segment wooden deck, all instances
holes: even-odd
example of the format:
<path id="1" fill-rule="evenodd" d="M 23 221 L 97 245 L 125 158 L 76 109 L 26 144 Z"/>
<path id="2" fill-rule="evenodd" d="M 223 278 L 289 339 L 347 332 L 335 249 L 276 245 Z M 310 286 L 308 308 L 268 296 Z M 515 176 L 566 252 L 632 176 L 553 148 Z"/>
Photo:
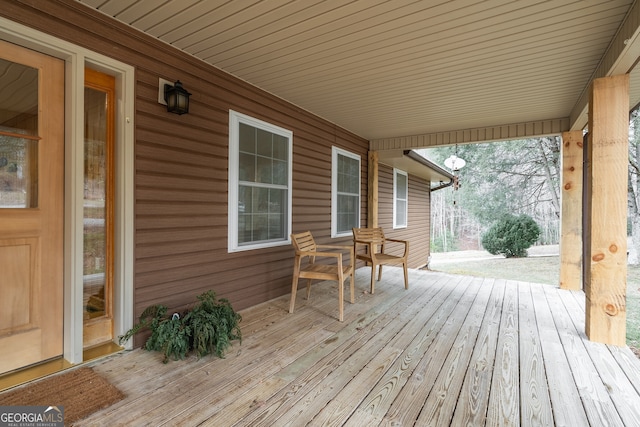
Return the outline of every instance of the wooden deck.
<path id="1" fill-rule="evenodd" d="M 598 426 L 640 426 L 640 362 L 630 350 L 588 342 L 584 333 L 584 293 L 559 290 L 553 286 L 460 276 L 424 271 L 410 271 L 410 289 L 405 291 L 401 269 L 387 268 L 374 296 L 366 292 L 369 284 L 369 269 L 359 269 L 356 274 L 356 304 L 345 303 L 345 322 L 338 322 L 337 286 L 329 281 L 314 286 L 308 303 L 299 292 L 295 314 L 288 314 L 288 296 L 242 311 L 243 342 L 234 346 L 225 359 L 203 358 L 162 364 L 160 355 L 139 350 L 117 354 L 92 365 L 127 395 L 126 399 L 76 424 L 87 426 L 143 425 L 278 426 L 430 426 L 515 426 L 519 425 Z"/>

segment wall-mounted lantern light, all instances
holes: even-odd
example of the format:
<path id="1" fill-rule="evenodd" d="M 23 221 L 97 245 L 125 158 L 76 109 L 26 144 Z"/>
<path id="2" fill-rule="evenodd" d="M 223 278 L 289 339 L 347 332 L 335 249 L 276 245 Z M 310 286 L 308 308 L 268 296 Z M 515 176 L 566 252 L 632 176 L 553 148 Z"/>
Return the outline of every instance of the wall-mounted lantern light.
<path id="1" fill-rule="evenodd" d="M 191 93 L 184 89 L 181 82 L 178 79 L 173 86 L 170 84 L 164 84 L 164 99 L 167 105 L 167 111 L 181 115 L 189 112 L 189 97 Z"/>

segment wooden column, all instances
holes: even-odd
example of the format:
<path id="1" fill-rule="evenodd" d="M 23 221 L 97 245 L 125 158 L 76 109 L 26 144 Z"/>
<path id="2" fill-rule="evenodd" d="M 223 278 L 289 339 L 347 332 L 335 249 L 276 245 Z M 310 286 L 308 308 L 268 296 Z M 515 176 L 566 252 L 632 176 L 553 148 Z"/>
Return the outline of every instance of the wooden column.
<path id="1" fill-rule="evenodd" d="M 561 225 L 560 248 L 560 269 L 559 284 L 562 289 L 581 290 L 582 228 L 583 154 L 583 134 L 581 130 L 562 133 L 561 168 L 562 172 L 561 183 Z"/>
<path id="2" fill-rule="evenodd" d="M 585 199 L 588 217 L 585 222 L 586 234 L 584 263 L 590 263 L 585 266 L 586 324 L 586 335 L 593 341 L 622 346 L 626 344 L 626 288 L 627 266 L 627 197 L 629 82 L 628 74 L 595 79 L 591 85 L 589 108 L 589 135 L 587 145 L 587 173 Z"/>
<path id="3" fill-rule="evenodd" d="M 378 151 L 369 151 L 368 158 L 368 214 L 367 227 L 373 228 L 374 227 L 378 227 L 378 187 L 379 176 Z"/>

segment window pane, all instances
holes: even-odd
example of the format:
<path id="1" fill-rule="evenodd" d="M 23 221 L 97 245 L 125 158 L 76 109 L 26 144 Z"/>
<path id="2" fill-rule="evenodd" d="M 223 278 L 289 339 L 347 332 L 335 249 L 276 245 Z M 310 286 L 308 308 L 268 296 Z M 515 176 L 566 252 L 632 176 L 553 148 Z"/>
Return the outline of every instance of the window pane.
<path id="1" fill-rule="evenodd" d="M 253 213 L 269 213 L 269 190 L 266 188 L 253 188 L 254 200 L 254 209 Z"/>
<path id="2" fill-rule="evenodd" d="M 0 208 L 37 208 L 37 188 L 38 166 L 37 157 L 38 145 L 37 141 L 0 135 Z"/>
<path id="3" fill-rule="evenodd" d="M 355 178 L 357 178 L 359 174 L 359 162 L 358 160 L 353 158 L 347 157 L 346 160 L 347 167 L 347 171 L 349 175 Z"/>
<path id="4" fill-rule="evenodd" d="M 0 59 L 0 78 L 10 89 L 0 100 L 0 163 L 0 208 L 36 208 L 38 204 L 38 143 L 37 139 L 21 138 L 20 135 L 36 137 L 38 133 L 38 70 L 24 65 Z"/>
<path id="5" fill-rule="evenodd" d="M 406 175 L 401 174 L 397 174 L 396 177 L 396 181 L 397 185 L 396 192 L 397 198 L 404 199 L 408 198 L 407 197 L 407 179 Z"/>
<path id="6" fill-rule="evenodd" d="M 244 214 L 240 214 L 238 218 L 238 243 L 241 244 L 245 243 L 250 242 L 252 237 L 251 232 L 251 215 Z"/>
<path id="7" fill-rule="evenodd" d="M 406 226 L 407 210 L 407 205 L 406 201 L 402 200 L 398 200 L 396 203 L 396 225 L 401 226 Z"/>
<path id="8" fill-rule="evenodd" d="M 283 234 L 284 226 L 284 222 L 285 216 L 278 214 L 270 214 L 269 217 L 269 228 L 268 232 L 270 240 L 281 239 Z"/>
<path id="9" fill-rule="evenodd" d="M 288 217 L 287 204 L 288 196 L 287 198 L 288 191 L 284 189 L 270 189 L 270 208 L 269 239 L 274 239 L 283 240 L 287 238 L 286 233 L 287 232 L 286 221 Z"/>
<path id="10" fill-rule="evenodd" d="M 107 255 L 106 208 L 107 192 L 106 185 L 108 181 L 106 165 L 107 151 L 107 126 L 106 115 L 107 93 L 89 88 L 85 88 L 85 99 L 84 198 L 84 265 L 83 271 L 84 283 L 85 321 L 91 319 L 105 315 L 105 289 L 106 281 L 105 270 Z"/>
<path id="11" fill-rule="evenodd" d="M 257 129 L 257 153 L 262 156 L 268 157 L 272 157 L 272 144 L 273 134 L 270 132 L 261 129 Z"/>
<path id="12" fill-rule="evenodd" d="M 38 136 L 38 70 L 34 68 L 2 59 L 0 59 L 0 75 L 3 85 L 7 89 L 0 98 L 0 123 L 2 123 L 1 131 L 6 130 L 15 133 L 33 136 Z"/>
<path id="13" fill-rule="evenodd" d="M 255 182 L 255 156 L 251 154 L 241 152 L 239 155 L 239 180 L 244 181 Z"/>
<path id="14" fill-rule="evenodd" d="M 359 160 L 344 156 L 338 155 L 338 191 L 354 194 L 359 194 L 359 183 L 358 179 L 359 173 Z"/>
<path id="15" fill-rule="evenodd" d="M 272 160 L 269 158 L 259 157 L 255 160 L 257 160 L 257 174 L 255 182 L 264 183 L 272 183 Z"/>
<path id="16" fill-rule="evenodd" d="M 239 128 L 239 148 L 240 152 L 250 153 L 255 154 L 256 150 L 255 146 L 256 136 L 256 129 L 246 124 L 240 123 Z"/>
<path id="17" fill-rule="evenodd" d="M 352 228 L 357 226 L 358 211 L 357 207 L 358 201 L 358 196 L 338 195 L 337 199 L 338 201 L 338 210 L 337 214 L 338 218 L 338 232 L 346 232 L 351 231 Z"/>
<path id="18" fill-rule="evenodd" d="M 240 185 L 239 189 L 238 212 L 240 214 L 253 212 L 252 193 L 252 188 L 250 187 Z"/>
<path id="19" fill-rule="evenodd" d="M 288 161 L 288 139 L 283 136 L 273 134 L 273 158 L 280 160 Z"/>
<path id="20" fill-rule="evenodd" d="M 286 161 L 282 161 L 274 160 L 273 163 L 273 184 L 280 185 L 288 185 L 288 165 Z"/>

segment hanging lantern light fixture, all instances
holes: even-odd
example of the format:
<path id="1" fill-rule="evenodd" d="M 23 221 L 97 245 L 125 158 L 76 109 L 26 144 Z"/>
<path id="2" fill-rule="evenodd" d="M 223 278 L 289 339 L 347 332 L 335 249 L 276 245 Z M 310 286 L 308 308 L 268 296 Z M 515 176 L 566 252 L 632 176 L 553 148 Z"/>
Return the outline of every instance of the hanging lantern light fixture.
<path id="1" fill-rule="evenodd" d="M 445 159 L 444 163 L 446 167 L 447 167 L 454 172 L 454 173 L 459 171 L 461 169 L 466 165 L 466 161 L 461 158 L 457 157 L 458 156 L 454 154 Z"/>
<path id="2" fill-rule="evenodd" d="M 459 170 L 463 168 L 466 164 L 465 160 L 457 156 L 457 144 L 455 148 L 455 153 L 448 157 L 444 162 L 445 166 L 451 170 L 454 175 L 452 180 L 453 186 L 454 191 L 460 189 L 460 183 L 458 173 Z M 457 203 L 454 199 L 454 205 Z"/>

